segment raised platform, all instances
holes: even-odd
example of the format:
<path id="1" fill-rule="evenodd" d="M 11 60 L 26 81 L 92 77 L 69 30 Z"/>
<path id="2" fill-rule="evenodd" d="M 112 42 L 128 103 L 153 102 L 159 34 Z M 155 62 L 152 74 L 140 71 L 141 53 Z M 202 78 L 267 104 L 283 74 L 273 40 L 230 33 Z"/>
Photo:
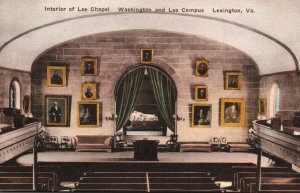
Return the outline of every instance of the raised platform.
<path id="1" fill-rule="evenodd" d="M 240 153 L 216 152 L 209 152 L 211 153 L 203 152 L 182 152 L 184 153 L 176 152 L 158 152 L 158 161 L 141 161 L 144 162 L 156 162 L 179 163 L 251 163 L 256 164 L 257 159 L 257 155 L 253 153 L 246 153 L 238 152 Z M 134 159 L 134 152 L 130 151 L 124 152 L 115 152 L 111 153 L 103 152 L 38 152 L 38 162 L 53 162 L 60 163 L 85 162 L 89 163 L 93 162 L 97 163 L 102 162 L 139 162 Z M 21 165 L 31 165 L 33 160 L 33 154 L 27 154 L 20 157 L 15 161 Z M 263 165 L 268 165 L 268 158 L 263 157 L 262 161 Z"/>

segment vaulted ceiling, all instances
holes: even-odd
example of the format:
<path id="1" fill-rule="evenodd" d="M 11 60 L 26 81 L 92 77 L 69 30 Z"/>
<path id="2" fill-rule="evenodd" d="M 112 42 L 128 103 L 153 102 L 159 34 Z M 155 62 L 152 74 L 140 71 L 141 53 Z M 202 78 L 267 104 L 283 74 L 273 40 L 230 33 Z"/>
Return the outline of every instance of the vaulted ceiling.
<path id="1" fill-rule="evenodd" d="M 54 46 L 75 38 L 98 33 L 122 30 L 141 29 L 149 29 L 162 30 L 201 36 L 222 42 L 237 48 L 252 57 L 259 69 L 261 75 L 287 71 L 298 70 L 298 58 L 300 58 L 300 5 L 298 0 L 264 0 L 241 1 L 233 0 L 192 0 L 188 1 L 180 0 L 159 0 L 155 1 L 137 0 L 87 0 L 83 1 L 66 0 L 62 1 L 54 0 L 13 0 L 0 0 L 0 66 L 19 70 L 30 71 L 32 63 L 41 53 Z M 151 8 L 153 12 L 157 8 L 166 8 L 166 13 L 123 13 L 118 11 L 119 7 Z M 102 13 L 89 11 L 83 12 L 77 9 L 84 7 L 88 8 L 93 7 L 109 7 L 109 13 Z M 213 10 L 224 9 L 240 9 L 243 13 L 217 13 Z M 203 9 L 205 13 L 183 13 L 182 8 L 190 9 L 194 8 Z M 67 11 L 44 11 L 46 7 L 65 7 Z M 169 12 L 169 8 L 178 9 L 179 13 Z M 253 9 L 254 13 L 247 13 L 246 9 Z M 75 12 L 67 10 L 75 6 Z"/>

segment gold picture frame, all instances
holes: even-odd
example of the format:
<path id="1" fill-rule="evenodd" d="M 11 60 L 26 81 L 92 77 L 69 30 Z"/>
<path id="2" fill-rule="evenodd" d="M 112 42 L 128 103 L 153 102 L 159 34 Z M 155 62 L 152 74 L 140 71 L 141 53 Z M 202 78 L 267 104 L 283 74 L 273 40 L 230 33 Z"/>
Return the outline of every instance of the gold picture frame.
<path id="1" fill-rule="evenodd" d="M 197 101 L 208 101 L 208 87 L 206 86 L 199 85 L 201 86 L 195 86 L 195 96 L 194 100 Z"/>
<path id="2" fill-rule="evenodd" d="M 208 60 L 204 59 L 197 59 L 196 62 L 195 75 L 197 76 L 204 77 L 208 77 L 209 73 L 208 74 L 209 68 L 209 64 Z"/>
<path id="3" fill-rule="evenodd" d="M 225 90 L 241 90 L 241 72 L 225 72 L 226 79 L 225 80 Z"/>
<path id="4" fill-rule="evenodd" d="M 245 99 L 241 98 L 222 98 L 221 100 L 220 98 L 221 112 L 220 125 L 222 126 L 237 127 L 241 127 L 245 126 L 245 118 L 246 112 L 245 103 Z"/>
<path id="5" fill-rule="evenodd" d="M 87 102 L 80 101 L 82 102 L 78 102 L 77 125 L 79 127 L 98 127 L 99 125 L 99 117 L 100 103 L 98 102 L 85 101 Z"/>
<path id="6" fill-rule="evenodd" d="M 29 95 L 25 95 L 23 99 L 23 110 L 25 114 L 29 113 L 31 109 L 31 97 Z"/>
<path id="7" fill-rule="evenodd" d="M 81 75 L 84 76 L 96 76 L 97 74 L 97 58 L 93 58 L 87 57 L 86 58 L 82 58 L 81 61 Z"/>
<path id="8" fill-rule="evenodd" d="M 152 64 L 153 62 L 153 49 L 146 48 L 142 48 L 144 49 L 141 49 L 141 64 Z"/>
<path id="9" fill-rule="evenodd" d="M 81 83 L 81 99 L 84 100 L 95 100 L 97 95 L 96 88 L 97 87 L 96 83 Z"/>
<path id="10" fill-rule="evenodd" d="M 258 99 L 258 115 L 265 116 L 266 118 L 267 112 L 267 100 L 265 99 Z"/>
<path id="11" fill-rule="evenodd" d="M 197 104 L 193 104 L 192 107 L 192 127 L 198 127 L 209 128 L 211 127 L 212 115 L 212 105 L 210 104 L 201 103 Z"/>
<path id="12" fill-rule="evenodd" d="M 65 87 L 66 85 L 66 67 L 64 66 L 47 66 L 47 83 L 48 87 Z"/>
<path id="13" fill-rule="evenodd" d="M 45 98 L 45 119 L 44 117 L 45 122 L 45 126 L 50 127 L 50 126 L 57 127 L 66 127 L 70 126 L 70 100 L 71 96 L 63 95 L 46 95 Z"/>

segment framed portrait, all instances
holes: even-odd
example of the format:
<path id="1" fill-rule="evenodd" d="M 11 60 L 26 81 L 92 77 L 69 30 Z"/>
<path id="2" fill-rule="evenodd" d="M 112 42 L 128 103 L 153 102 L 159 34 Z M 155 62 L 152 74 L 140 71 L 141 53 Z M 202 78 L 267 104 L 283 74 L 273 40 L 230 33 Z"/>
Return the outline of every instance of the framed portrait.
<path id="1" fill-rule="evenodd" d="M 31 97 L 29 95 L 25 95 L 23 99 L 23 109 L 24 113 L 29 113 L 31 108 Z"/>
<path id="2" fill-rule="evenodd" d="M 210 104 L 193 104 L 192 107 L 192 127 L 211 127 L 212 113 L 212 105 Z"/>
<path id="3" fill-rule="evenodd" d="M 65 87 L 66 85 L 66 67 L 64 66 L 47 66 L 47 85 L 50 87 Z"/>
<path id="4" fill-rule="evenodd" d="M 205 59 L 197 59 L 196 61 L 196 65 L 195 74 L 196 76 L 207 77 L 208 77 L 209 66 L 209 62 Z"/>
<path id="5" fill-rule="evenodd" d="M 225 90 L 240 90 L 241 88 L 241 73 L 239 72 L 225 72 L 226 79 L 225 82 Z"/>
<path id="6" fill-rule="evenodd" d="M 265 99 L 259 99 L 258 102 L 258 114 L 262 116 L 266 116 L 267 115 L 266 110 L 267 112 L 267 100 Z"/>
<path id="7" fill-rule="evenodd" d="M 92 58 L 88 57 L 89 58 L 82 58 L 81 61 L 81 75 L 86 76 L 96 76 L 97 74 L 97 60 L 96 58 Z"/>
<path id="8" fill-rule="evenodd" d="M 46 95 L 45 98 L 45 119 L 44 117 L 45 122 L 45 126 L 49 126 L 60 127 L 58 126 L 65 127 L 70 126 L 70 100 L 71 96 L 61 95 Z"/>
<path id="9" fill-rule="evenodd" d="M 221 110 L 221 114 L 220 125 L 223 126 L 242 127 L 245 125 L 245 115 L 246 111 L 245 106 L 245 99 L 239 98 L 224 98 L 220 100 Z"/>
<path id="10" fill-rule="evenodd" d="M 78 127 L 98 127 L 99 125 L 99 109 L 100 105 L 99 102 L 94 102 L 88 101 L 90 102 L 78 102 L 78 115 L 77 119 Z"/>
<path id="11" fill-rule="evenodd" d="M 96 98 L 96 83 L 82 83 L 81 86 L 81 99 L 86 100 L 95 100 Z"/>
<path id="12" fill-rule="evenodd" d="M 208 87 L 206 86 L 195 86 L 195 101 L 207 101 L 208 99 Z"/>
<path id="13" fill-rule="evenodd" d="M 141 49 L 141 64 L 152 64 L 153 62 L 153 49 Z"/>

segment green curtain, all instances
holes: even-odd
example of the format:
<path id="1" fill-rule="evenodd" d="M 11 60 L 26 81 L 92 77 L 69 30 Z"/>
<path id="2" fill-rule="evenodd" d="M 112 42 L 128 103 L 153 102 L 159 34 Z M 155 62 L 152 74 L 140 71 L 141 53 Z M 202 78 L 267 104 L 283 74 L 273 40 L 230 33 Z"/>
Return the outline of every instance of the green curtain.
<path id="1" fill-rule="evenodd" d="M 125 76 L 119 88 L 116 101 L 117 105 L 116 131 L 117 130 L 118 131 L 125 125 L 129 118 L 133 110 L 139 95 L 139 94 L 142 84 L 144 78 L 145 68 L 139 68 L 132 71 Z"/>
<path id="2" fill-rule="evenodd" d="M 175 132 L 175 122 L 173 116 L 175 113 L 175 108 L 176 92 L 173 84 L 170 79 L 166 77 L 163 73 L 155 69 L 151 68 L 147 68 L 147 71 L 150 77 L 151 82 L 154 95 L 159 110 L 164 120 L 168 127 L 171 131 Z"/>

